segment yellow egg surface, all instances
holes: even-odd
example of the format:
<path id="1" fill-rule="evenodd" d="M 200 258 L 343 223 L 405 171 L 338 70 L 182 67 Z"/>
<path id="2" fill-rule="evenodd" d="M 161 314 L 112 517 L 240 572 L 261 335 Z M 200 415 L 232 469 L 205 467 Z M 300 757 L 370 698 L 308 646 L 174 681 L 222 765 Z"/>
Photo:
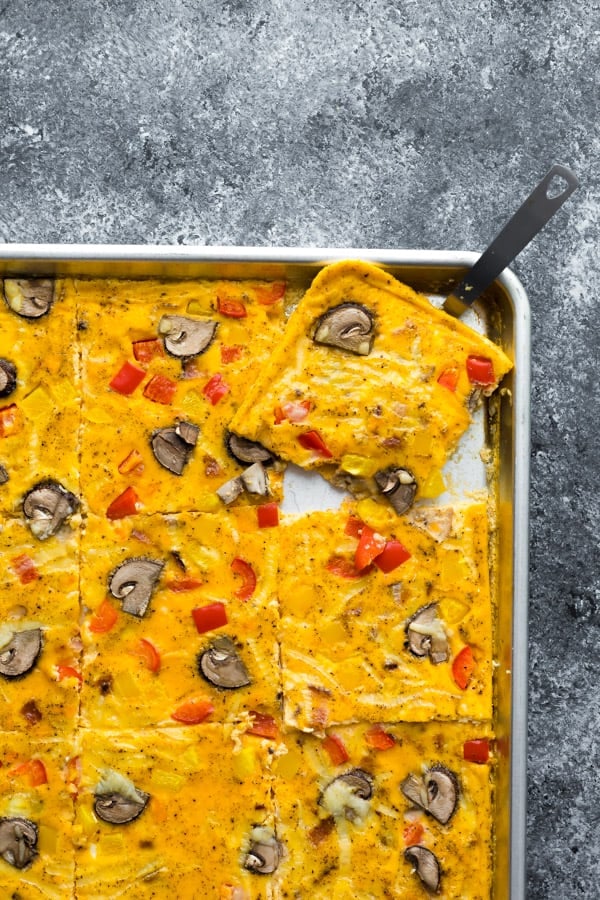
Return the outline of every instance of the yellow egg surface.
<path id="1" fill-rule="evenodd" d="M 331 480 L 339 480 L 354 493 L 378 493 L 371 480 L 376 472 L 391 466 L 409 469 L 420 488 L 431 474 L 441 468 L 470 423 L 469 400 L 475 390 L 490 394 L 511 366 L 510 360 L 495 344 L 439 309 L 377 266 L 358 261 L 344 261 L 325 267 L 317 276 L 293 313 L 281 344 L 245 398 L 232 423 L 233 430 L 258 441 L 282 457 L 306 468 L 316 468 Z M 356 304 L 372 321 L 371 348 L 363 354 L 314 340 L 326 313 Z M 471 380 L 468 364 L 469 357 L 485 357 L 491 368 L 485 386 Z"/>
<path id="2" fill-rule="evenodd" d="M 40 636 L 39 652 L 26 672 L 15 677 L 0 677 L 0 731 L 21 732 L 29 738 L 69 737 L 76 724 L 79 706 L 80 669 L 79 610 L 79 528 L 76 520 L 62 528 L 60 534 L 45 541 L 36 540 L 23 520 L 7 519 L 0 530 L 0 655 L 10 653 L 9 648 L 17 634 L 38 632 Z"/>
<path id="3" fill-rule="evenodd" d="M 28 735 L 3 733 L 1 737 L 0 758 L 0 825 L 5 829 L 9 829 L 15 854 L 14 833 L 15 827 L 25 832 L 25 840 L 20 841 L 28 855 L 29 863 L 19 869 L 0 858 L 0 884 L 4 897 L 45 898 L 60 900 L 73 895 L 74 871 L 73 835 L 74 795 L 73 779 L 76 772 L 75 751 L 71 740 L 41 740 Z M 7 830 L 3 832 L 2 852 L 6 854 Z"/>
<path id="4" fill-rule="evenodd" d="M 242 867 L 255 827 L 273 832 L 274 808 L 270 789 L 271 779 L 257 738 L 243 737 L 237 747 L 227 730 L 219 724 L 205 724 L 179 730 L 159 731 L 153 729 L 136 734 L 84 732 L 81 743 L 82 763 L 81 779 L 76 801 L 74 831 L 76 847 L 76 896 L 101 900 L 108 897 L 147 898 L 174 896 L 181 898 L 220 898 L 221 885 L 232 884 L 248 889 L 248 897 L 264 900 L 269 896 L 268 880 Z M 147 801 L 136 818 L 122 825 L 104 819 L 96 813 L 97 794 L 112 787 L 142 792 Z M 236 757 L 249 748 L 253 764 L 241 778 L 237 773 Z"/>
<path id="5" fill-rule="evenodd" d="M 82 374 L 81 474 L 85 503 L 92 512 L 103 516 L 111 502 L 129 487 L 135 491 L 140 510 L 147 512 L 213 511 L 223 505 L 214 491 L 246 468 L 229 454 L 225 442 L 229 424 L 248 388 L 276 346 L 285 324 L 283 296 L 269 306 L 262 302 L 269 286 L 260 282 L 156 282 L 78 281 L 76 287 Z M 160 323 L 172 316 L 215 325 L 214 336 L 203 353 L 187 358 L 174 357 L 165 350 L 166 342 Z M 180 475 L 159 464 L 151 448 L 151 437 L 159 430 L 176 426 L 181 421 L 198 427 L 198 438 Z M 280 467 L 269 466 L 269 494 L 278 497 L 281 489 Z M 125 366 L 134 380 L 119 389 L 110 386 Z M 261 502 L 265 499 L 247 492 L 237 502 Z"/>
<path id="6" fill-rule="evenodd" d="M 26 319 L 27 283 L 5 278 L 0 299 L 0 523 L 0 895 L 22 900 L 190 898 L 194 900 L 425 900 L 430 897 L 483 900 L 491 897 L 497 744 L 494 738 L 494 498 L 492 492 L 434 505 L 446 486 L 440 469 L 471 422 L 472 406 L 495 389 L 511 365 L 502 350 L 372 264 L 348 261 L 325 267 L 303 297 L 296 286 L 264 281 L 56 280 L 47 314 Z M 355 493 L 335 508 L 293 515 L 283 511 L 283 472 L 289 460 Z M 417 484 L 414 506 L 400 516 L 382 497 L 375 475 L 406 468 Z M 265 483 L 231 452 L 230 434 L 244 437 L 268 454 Z M 333 309 L 350 307 L 361 315 L 349 328 L 354 351 L 331 343 Z M 444 822 L 435 817 L 440 782 L 453 804 Z"/>
<path id="7" fill-rule="evenodd" d="M 82 721 L 91 728 L 131 731 L 150 726 L 177 727 L 177 710 L 189 702 L 200 701 L 211 704 L 210 720 L 233 721 L 253 710 L 273 716 L 279 709 L 280 684 L 277 633 L 279 618 L 275 591 L 278 551 L 277 529 L 257 527 L 255 508 L 242 507 L 213 514 L 183 514 L 171 516 L 140 516 L 114 523 L 99 517 L 88 517 L 82 555 L 83 655 Z M 145 612 L 139 616 L 124 610 L 124 599 L 110 592 L 111 573 L 131 560 L 152 561 L 161 568 Z M 246 673 L 230 687 L 226 678 L 219 679 L 218 660 L 208 672 L 213 682 L 203 676 L 199 657 L 217 647 L 226 638 Z"/>
<path id="8" fill-rule="evenodd" d="M 451 723 L 339 726 L 321 737 L 304 734 L 286 735 L 287 754 L 279 756 L 275 764 L 275 797 L 280 820 L 279 833 L 288 853 L 278 873 L 280 896 L 325 900 L 330 897 L 372 899 L 387 897 L 427 898 L 431 896 L 404 855 L 406 849 L 417 844 L 435 854 L 441 870 L 439 889 L 434 895 L 450 900 L 485 900 L 491 893 L 492 830 L 491 826 L 493 755 L 484 765 L 464 760 L 464 742 L 476 740 L 491 743 L 492 733 L 488 723 Z M 400 786 L 411 773 L 422 779 L 434 767 L 441 767 L 456 780 L 455 808 L 446 824 L 442 824 L 430 813 L 404 797 Z M 366 800 L 344 788 L 344 776 L 359 774 L 371 793 Z"/>
<path id="9" fill-rule="evenodd" d="M 365 521 L 386 541 L 401 545 L 407 558 L 388 572 L 382 572 L 375 563 L 358 572 L 356 566 L 359 538 L 348 533 L 348 522 L 361 523 L 355 504 L 333 511 L 319 511 L 286 521 L 283 527 L 279 589 L 285 717 L 288 725 L 307 730 L 358 720 L 384 722 L 463 718 L 492 719 L 492 610 L 488 578 L 488 521 L 485 503 L 430 511 L 427 527 L 373 505 Z M 436 629 L 441 629 L 446 659 L 435 664 L 428 653 L 418 657 L 407 647 L 407 629 L 411 619 L 430 604 L 436 604 Z M 454 677 L 454 662 L 465 647 L 469 647 L 475 663 L 467 685 L 460 686 Z M 429 532 L 433 519 L 444 524 L 443 540 Z"/>
<path id="10" fill-rule="evenodd" d="M 68 490 L 79 495 L 78 437 L 80 394 L 79 361 L 73 299 L 73 284 L 68 280 L 56 280 L 54 287 L 54 302 L 46 314 L 34 319 L 25 318 L 18 314 L 0 296 L 0 358 L 16 367 L 16 388 L 8 395 L 0 396 L 0 463 L 8 480 L 0 479 L 0 512 L 19 515 L 24 493 L 37 483 L 49 478 L 57 480 Z M 6 279 L 0 286 L 4 294 L 12 282 Z"/>

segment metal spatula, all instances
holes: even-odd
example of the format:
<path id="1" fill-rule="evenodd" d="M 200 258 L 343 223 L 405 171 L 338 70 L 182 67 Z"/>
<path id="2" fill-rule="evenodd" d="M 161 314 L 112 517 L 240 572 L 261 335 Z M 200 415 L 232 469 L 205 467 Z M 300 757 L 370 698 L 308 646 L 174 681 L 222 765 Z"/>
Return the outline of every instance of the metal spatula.
<path id="1" fill-rule="evenodd" d="M 482 255 L 463 280 L 444 301 L 444 310 L 454 316 L 459 317 L 514 259 L 546 224 L 579 185 L 577 177 L 568 168 L 555 164 L 548 172 Z"/>

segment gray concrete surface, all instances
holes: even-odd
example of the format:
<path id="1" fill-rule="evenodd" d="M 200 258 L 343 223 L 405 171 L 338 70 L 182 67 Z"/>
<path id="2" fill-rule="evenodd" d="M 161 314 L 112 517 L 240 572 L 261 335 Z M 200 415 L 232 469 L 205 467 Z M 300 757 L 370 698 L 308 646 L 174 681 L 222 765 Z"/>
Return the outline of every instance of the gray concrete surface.
<path id="1" fill-rule="evenodd" d="M 0 0 L 0 240 L 399 247 L 483 249 L 553 161 L 566 163 L 579 174 L 583 187 L 514 266 L 529 293 L 533 312 L 533 395 L 528 898 L 597 898 L 600 894 L 599 742 L 600 518 L 598 449 L 600 334 L 598 253 L 600 142 L 600 7 L 595 0 L 293 0 Z"/>

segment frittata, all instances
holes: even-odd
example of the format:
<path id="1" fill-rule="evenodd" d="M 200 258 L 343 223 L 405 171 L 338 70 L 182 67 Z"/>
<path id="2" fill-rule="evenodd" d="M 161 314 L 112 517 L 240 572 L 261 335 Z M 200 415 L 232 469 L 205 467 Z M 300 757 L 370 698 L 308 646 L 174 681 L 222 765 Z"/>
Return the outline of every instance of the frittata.
<path id="1" fill-rule="evenodd" d="M 354 721 L 390 722 L 466 718 L 485 720 L 492 719 L 492 626 L 487 564 L 488 529 L 486 504 L 474 504 L 465 508 L 427 508 L 427 518 L 421 522 L 416 513 L 410 522 L 367 500 L 358 505 L 365 518 L 359 517 L 355 506 L 309 514 L 283 526 L 279 592 L 281 615 L 281 649 L 286 724 L 305 730 Z M 468 657 L 468 671 L 460 662 Z"/>
<path id="2" fill-rule="evenodd" d="M 91 281 L 76 283 L 75 290 L 81 357 L 82 418 L 81 439 L 81 476 L 87 509 L 103 517 L 113 505 L 110 515 L 119 516 L 129 504 L 144 512 L 216 511 L 222 504 L 215 491 L 257 462 L 265 463 L 266 485 L 247 485 L 238 501 L 256 502 L 281 497 L 281 464 L 268 453 L 258 453 L 230 436 L 228 426 L 247 390 L 279 340 L 285 323 L 285 284 L 209 282 L 169 283 Z"/>
<path id="3" fill-rule="evenodd" d="M 281 281 L 152 281 L 4 279 L 0 310 L 0 893 L 15 900 L 173 897 L 195 900 L 381 900 L 393 897 L 480 900 L 492 896 L 495 746 L 493 709 L 494 611 L 488 547 L 493 540 L 493 494 L 432 506 L 445 487 L 442 467 L 469 425 L 472 408 L 495 389 L 511 363 L 500 349 L 376 267 L 352 260 L 324 268 L 306 293 Z M 281 511 L 286 463 L 314 470 L 356 496 L 338 508 L 292 515 Z"/>
<path id="4" fill-rule="evenodd" d="M 212 514 L 183 513 L 176 516 L 137 516 L 114 522 L 90 515 L 83 543 L 81 596 L 85 614 L 81 630 L 84 645 L 81 717 L 86 726 L 130 731 L 151 726 L 175 726 L 198 705 L 198 716 L 221 721 L 254 711 L 273 716 L 279 708 L 280 685 L 277 636 L 278 612 L 275 591 L 278 545 L 272 529 L 259 529 L 254 508 L 241 507 Z"/>
<path id="5" fill-rule="evenodd" d="M 484 394 L 491 393 L 511 366 L 509 358 L 493 343 L 450 316 L 376 266 L 358 261 L 345 261 L 323 268 L 296 308 L 278 348 L 249 391 L 232 422 L 233 430 L 303 468 L 316 469 L 325 477 L 359 497 L 372 496 L 392 505 L 401 514 L 417 498 L 436 497 L 444 488 L 441 469 L 471 421 L 470 411 Z"/>

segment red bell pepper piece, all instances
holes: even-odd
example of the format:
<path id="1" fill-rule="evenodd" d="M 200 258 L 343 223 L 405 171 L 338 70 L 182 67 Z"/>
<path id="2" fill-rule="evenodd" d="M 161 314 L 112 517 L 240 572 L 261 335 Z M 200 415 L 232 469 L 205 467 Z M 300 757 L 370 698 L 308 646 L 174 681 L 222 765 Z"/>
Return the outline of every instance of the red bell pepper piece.
<path id="1" fill-rule="evenodd" d="M 222 345 L 220 350 L 222 363 L 227 364 L 231 362 L 239 360 L 242 356 L 243 348 L 241 345 L 234 345 L 230 346 Z"/>
<path id="2" fill-rule="evenodd" d="M 166 405 L 170 405 L 175 395 L 177 387 L 177 383 L 163 375 L 154 375 L 150 380 L 144 389 L 143 394 L 146 398 L 154 402 Z"/>
<path id="3" fill-rule="evenodd" d="M 279 522 L 279 509 L 277 503 L 273 502 L 271 503 L 263 504 L 257 507 L 257 518 L 258 524 L 261 528 L 278 526 Z"/>
<path id="4" fill-rule="evenodd" d="M 108 599 L 105 599 L 98 608 L 90 620 L 90 630 L 94 633 L 104 633 L 110 631 L 117 621 L 119 616 L 118 612 Z"/>
<path id="5" fill-rule="evenodd" d="M 32 559 L 26 554 L 21 554 L 11 559 L 11 567 L 20 580 L 21 584 L 25 585 L 34 581 L 40 578 L 39 573 Z"/>
<path id="6" fill-rule="evenodd" d="M 265 287 L 260 287 L 256 288 L 256 294 L 258 302 L 263 305 L 269 306 L 275 303 L 284 296 L 287 286 L 285 282 L 274 282 Z"/>
<path id="7" fill-rule="evenodd" d="M 240 301 L 229 298 L 225 298 L 217 297 L 217 310 L 222 315 L 233 318 L 243 318 L 247 316 L 247 312 L 244 304 Z"/>
<path id="8" fill-rule="evenodd" d="M 279 730 L 276 721 L 272 716 L 264 714 L 252 709 L 249 713 L 252 719 L 252 725 L 246 730 L 246 734 L 253 735 L 272 740 L 278 739 L 279 735 Z"/>
<path id="9" fill-rule="evenodd" d="M 231 568 L 234 574 L 241 576 L 243 580 L 242 584 L 239 589 L 234 592 L 235 597 L 243 601 L 247 601 L 252 595 L 256 587 L 257 580 L 256 575 L 251 565 L 246 561 L 236 556 L 231 564 Z"/>
<path id="10" fill-rule="evenodd" d="M 369 566 L 364 570 L 359 572 L 356 567 L 353 561 L 344 557 L 338 556 L 332 556 L 326 564 L 326 569 L 334 575 L 348 579 L 353 579 L 360 578 L 367 574 L 371 570 Z"/>
<path id="11" fill-rule="evenodd" d="M 376 532 L 365 524 L 362 528 L 358 546 L 355 555 L 355 565 L 357 570 L 361 571 L 371 564 L 383 551 L 386 545 L 386 541 L 384 537 Z"/>
<path id="12" fill-rule="evenodd" d="M 130 486 L 112 502 L 108 508 L 106 514 L 107 518 L 112 520 L 119 519 L 136 514 L 138 509 L 138 496 L 133 488 Z"/>
<path id="13" fill-rule="evenodd" d="M 42 761 L 38 759 L 33 758 L 19 765 L 11 770 L 11 774 L 15 774 L 26 778 L 29 786 L 36 787 L 48 783 L 48 779 L 46 769 Z"/>
<path id="14" fill-rule="evenodd" d="M 133 342 L 132 344 L 134 357 L 139 362 L 146 364 L 150 363 L 153 358 L 164 356 L 163 348 L 161 342 L 157 339 L 146 339 Z"/>
<path id="15" fill-rule="evenodd" d="M 222 376 L 218 373 L 211 377 L 211 378 L 203 388 L 203 393 L 214 407 L 230 390 L 229 385 L 223 380 Z"/>
<path id="16" fill-rule="evenodd" d="M 166 587 L 170 590 L 176 593 L 188 592 L 197 589 L 202 586 L 203 582 L 197 579 L 190 577 L 171 580 L 167 582 Z"/>
<path id="17" fill-rule="evenodd" d="M 411 556 L 410 552 L 397 540 L 393 539 L 386 542 L 383 550 L 374 560 L 376 566 L 383 572 L 387 574 L 409 559 Z"/>
<path id="18" fill-rule="evenodd" d="M 214 712 L 214 706 L 209 700 L 201 699 L 188 701 L 177 708 L 171 715 L 172 719 L 181 723 L 191 725 L 200 724 Z"/>
<path id="19" fill-rule="evenodd" d="M 342 739 L 337 734 L 329 734 L 322 742 L 323 749 L 327 752 L 333 765 L 338 766 L 343 764 L 349 760 L 349 755 L 346 747 Z"/>
<path id="20" fill-rule="evenodd" d="M 495 383 L 495 378 L 492 361 L 489 358 L 477 356 L 468 356 L 466 364 L 467 374 L 471 383 L 484 386 L 488 386 Z"/>
<path id="21" fill-rule="evenodd" d="M 488 762 L 490 753 L 489 740 L 485 739 L 473 739 L 464 742 L 463 749 L 463 756 L 466 761 L 480 764 L 484 764 Z"/>
<path id="22" fill-rule="evenodd" d="M 82 675 L 73 665 L 66 663 L 60 663 L 56 665 L 58 682 L 68 678 L 75 678 L 81 683 L 83 679 Z"/>
<path id="23" fill-rule="evenodd" d="M 21 424 L 20 414 L 16 404 L 11 404 L 10 406 L 0 409 L 0 437 L 9 437 L 15 434 L 20 430 Z"/>
<path id="24" fill-rule="evenodd" d="M 394 737 L 383 729 L 381 725 L 375 725 L 368 730 L 365 735 L 366 741 L 371 748 L 383 751 L 388 750 L 395 746 L 395 741 Z"/>
<path id="25" fill-rule="evenodd" d="M 133 449 L 118 465 L 118 470 L 120 474 L 141 474 L 144 470 L 143 458 L 137 449 Z"/>
<path id="26" fill-rule="evenodd" d="M 424 826 L 419 822 L 410 822 L 403 828 L 403 835 L 405 846 L 409 847 L 421 843 L 424 833 Z"/>
<path id="27" fill-rule="evenodd" d="M 314 451 L 327 458 L 332 458 L 333 455 L 326 445 L 319 432 L 315 430 L 311 430 L 298 436 L 298 441 L 303 448 Z"/>
<path id="28" fill-rule="evenodd" d="M 287 420 L 295 424 L 302 422 L 306 419 L 312 407 L 312 402 L 309 400 L 304 400 L 300 401 L 289 401 L 284 403 L 280 406 L 276 407 L 274 412 L 275 424 L 279 424 L 283 421 Z"/>
<path id="29" fill-rule="evenodd" d="M 452 392 L 455 392 L 457 387 L 459 375 L 459 370 L 457 366 L 453 365 L 448 367 L 442 371 L 437 380 L 439 384 Z"/>
<path id="30" fill-rule="evenodd" d="M 153 673 L 160 672 L 161 660 L 160 654 L 156 647 L 147 639 L 141 638 L 137 644 L 131 649 L 130 653 L 140 659 L 145 667 Z"/>
<path id="31" fill-rule="evenodd" d="M 455 658 L 453 662 L 452 669 L 453 676 L 456 683 L 462 690 L 466 690 L 475 668 L 475 664 L 472 652 L 470 646 L 466 645 Z"/>
<path id="32" fill-rule="evenodd" d="M 197 629 L 199 633 L 204 633 L 221 627 L 227 624 L 228 620 L 225 605 L 218 601 L 202 607 L 197 607 L 192 610 L 192 615 Z"/>
<path id="33" fill-rule="evenodd" d="M 126 396 L 132 394 L 146 376 L 146 372 L 138 368 L 127 361 L 109 383 L 110 388 L 119 393 Z"/>
<path id="34" fill-rule="evenodd" d="M 344 531 L 346 535 L 359 539 L 361 536 L 365 524 L 359 517 L 351 515 L 348 519 Z"/>

